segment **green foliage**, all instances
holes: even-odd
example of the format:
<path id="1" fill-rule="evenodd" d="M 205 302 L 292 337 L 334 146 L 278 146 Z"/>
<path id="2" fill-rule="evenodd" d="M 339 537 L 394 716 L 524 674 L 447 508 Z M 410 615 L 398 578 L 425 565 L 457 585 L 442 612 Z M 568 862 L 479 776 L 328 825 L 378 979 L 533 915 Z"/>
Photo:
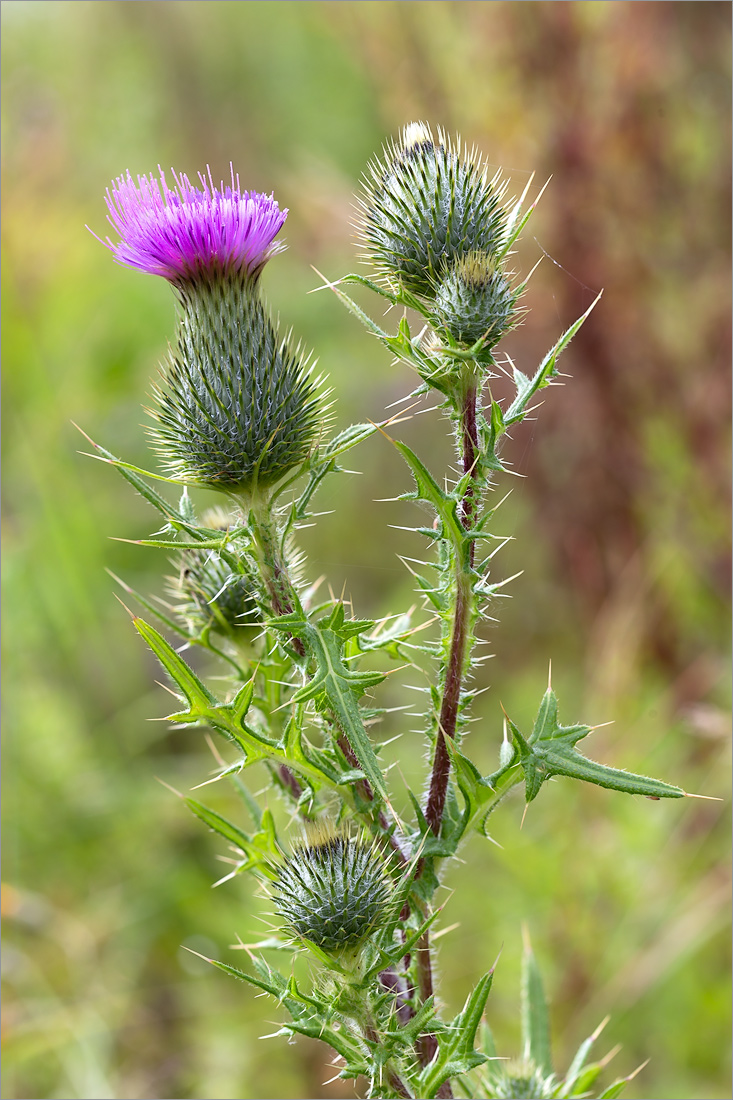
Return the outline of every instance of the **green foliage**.
<path id="1" fill-rule="evenodd" d="M 526 937 L 522 962 L 521 991 L 522 1030 L 523 1040 L 523 1058 L 526 1063 L 534 1065 L 542 1074 L 547 1075 L 552 1072 L 550 1029 L 548 1010 L 540 971 L 528 937 Z"/>
<path id="2" fill-rule="evenodd" d="M 349 739 L 364 773 L 376 794 L 383 798 L 387 797 L 386 787 L 373 748 L 366 732 L 357 700 L 366 688 L 380 682 L 384 677 L 381 673 L 358 672 L 344 665 L 344 650 L 347 642 L 375 626 L 373 622 L 344 620 L 343 604 L 337 602 L 324 622 L 309 622 L 300 611 L 271 620 L 269 625 L 280 632 L 285 632 L 303 640 L 316 665 L 315 672 L 310 681 L 296 692 L 292 700 L 295 704 L 312 700 L 319 711 L 330 713 L 340 729 Z"/>
<path id="3" fill-rule="evenodd" d="M 511 720 L 507 720 L 515 743 L 516 756 L 504 766 L 508 770 L 518 763 L 524 775 L 527 803 L 534 799 L 545 781 L 554 776 L 564 776 L 581 780 L 611 789 L 658 799 L 662 797 L 679 798 L 685 793 L 681 788 L 656 780 L 599 764 L 580 754 L 575 747 L 577 742 L 592 732 L 591 727 L 583 725 L 563 726 L 559 725 L 557 698 L 549 687 L 541 704 L 531 736 L 526 741 Z"/>
<path id="4" fill-rule="evenodd" d="M 497 1059 L 493 1039 L 487 1028 L 484 1037 L 484 1046 L 491 1061 L 475 1082 L 482 1090 L 481 1095 L 496 1100 L 567 1100 L 571 1098 L 589 1098 L 594 1095 L 601 1099 L 621 1096 L 625 1086 L 636 1074 L 617 1080 L 597 1094 L 587 1091 L 596 1085 L 605 1065 L 615 1051 L 600 1062 L 586 1064 L 591 1048 L 607 1023 L 607 1019 L 579 1047 L 565 1076 L 560 1078 L 552 1072 L 551 1046 L 548 1010 L 539 968 L 529 940 L 525 933 L 522 961 L 521 996 L 522 1010 L 522 1058 L 517 1061 Z M 472 1082 L 463 1086 L 468 1097 L 477 1097 Z"/>
<path id="5" fill-rule="evenodd" d="M 419 145 L 401 160 L 402 165 L 427 157 L 439 198 L 449 157 L 446 240 L 426 244 L 432 267 L 455 261 L 454 316 L 447 317 L 445 294 L 433 308 L 413 296 L 407 267 L 400 267 L 396 294 L 360 279 L 380 295 L 418 310 L 436 330 L 428 340 L 413 338 L 404 318 L 395 337 L 384 332 L 336 285 L 336 294 L 383 344 L 416 367 L 425 387 L 436 389 L 456 429 L 460 471 L 452 486 L 442 487 L 417 453 L 402 440 L 392 441 L 413 475 L 415 490 L 403 497 L 429 507 L 435 521 L 416 529 L 436 550 L 427 568 L 435 577 L 416 574 L 420 590 L 441 621 L 440 639 L 412 647 L 437 665 L 437 684 L 428 692 L 432 763 L 428 796 L 424 803 L 410 790 L 416 824 L 406 828 L 393 809 L 386 779 L 368 732 L 364 693 L 383 682 L 385 673 L 362 666 L 368 654 L 380 650 L 401 658 L 409 636 L 409 616 L 401 616 L 390 630 L 348 615 L 343 601 L 332 597 L 314 608 L 299 590 L 291 537 L 310 515 L 311 498 L 327 473 L 339 470 L 336 458 L 372 433 L 361 424 L 278 467 L 277 480 L 295 465 L 306 487 L 290 505 L 274 504 L 296 480 L 292 478 L 269 504 L 257 491 L 270 446 L 264 413 L 247 420 L 261 398 L 282 406 L 281 376 L 264 373 L 249 317 L 264 317 L 258 299 L 236 287 L 207 285 L 184 301 L 183 355 L 169 375 L 160 418 L 177 455 L 183 451 L 170 432 L 175 420 L 214 429 L 241 458 L 251 442 L 258 461 L 248 476 L 224 479 L 242 507 L 241 515 L 202 526 L 186 493 L 175 510 L 145 485 L 144 472 L 102 453 L 166 518 L 165 530 L 183 537 L 142 540 L 161 549 L 176 545 L 191 564 L 180 583 L 203 607 L 214 607 L 231 647 L 226 659 L 238 670 L 231 695 L 218 698 L 156 629 L 138 617 L 134 624 L 161 663 L 184 705 L 167 719 L 179 725 L 206 725 L 223 736 L 238 754 L 215 778 L 235 777 L 259 829 L 252 835 L 212 808 L 187 797 L 192 812 L 234 847 L 234 872 L 251 871 L 268 881 L 293 952 L 305 951 L 321 965 L 323 977 L 310 994 L 259 959 L 256 980 L 222 963 L 217 965 L 275 995 L 292 1017 L 284 1032 L 327 1037 L 344 1061 L 342 1077 L 368 1076 L 371 1095 L 435 1097 L 486 1062 L 489 1056 L 476 1049 L 476 1037 L 492 983 L 493 970 L 479 982 L 451 1024 L 435 1008 L 429 938 L 441 869 L 473 826 L 484 832 L 486 819 L 512 787 L 523 780 L 529 803 L 547 779 L 560 775 L 651 797 L 681 797 L 681 789 L 589 761 L 575 747 L 591 727 L 559 725 L 556 697 L 549 687 L 528 740 L 508 718 L 514 747 L 502 745 L 500 769 L 486 778 L 458 745 L 472 697 L 465 681 L 472 666 L 476 624 L 504 582 L 488 582 L 493 549 L 482 557 L 484 543 L 503 542 L 488 529 L 495 510 L 484 505 L 484 494 L 503 465 L 499 447 L 507 428 L 527 416 L 531 399 L 557 377 L 557 359 L 588 316 L 590 309 L 562 335 L 531 378 L 513 367 L 514 394 L 504 406 L 491 397 L 486 416 L 481 396 L 486 379 L 494 376 L 492 346 L 512 326 L 515 297 L 500 274 L 500 253 L 511 228 L 487 227 L 488 212 L 471 189 L 478 187 L 475 165 L 462 166 L 453 150 Z M 518 1069 L 503 1069 L 492 1085 L 498 1096 L 558 1095 L 551 1067 L 548 1015 L 536 962 L 527 947 L 522 981 L 523 1061 Z M 336 804 L 338 819 L 361 821 L 363 837 L 318 830 L 283 861 L 274 818 L 259 811 L 241 776 L 258 762 L 267 765 L 274 784 L 307 819 Z M 242 597 L 233 616 L 219 602 L 229 586 L 243 593 L 262 618 L 262 637 L 245 651 L 236 630 Z M 467 249 L 468 229 L 482 225 L 496 253 L 483 259 Z M 214 626 L 188 615 L 185 630 L 200 643 Z M 332 1035 L 334 1018 L 360 1040 L 356 1049 Z M 236 373 L 226 349 L 237 341 L 241 314 L 244 328 Z M 396 855 L 394 893 L 381 849 Z M 237 388 L 241 402 L 231 424 L 226 420 Z M 481 218 L 474 226 L 468 200 L 476 201 Z M 173 472 L 185 481 L 197 478 L 180 465 Z M 308 409 L 301 410 L 304 429 L 313 434 Z M 210 317 L 209 296 L 224 327 Z M 524 225 L 517 205 L 511 219 Z"/>
<path id="6" fill-rule="evenodd" d="M 681 789 L 589 761 L 575 747 L 591 727 L 559 725 L 556 697 L 549 687 L 528 740 L 508 718 L 514 749 L 502 745 L 500 770 L 484 778 L 459 745 L 472 697 L 466 681 L 472 667 L 476 624 L 503 583 L 488 582 L 493 550 L 481 557 L 484 542 L 501 541 L 488 530 L 495 510 L 485 506 L 484 495 L 503 465 L 499 451 L 505 430 L 528 415 L 531 399 L 557 377 L 557 360 L 593 307 L 563 334 L 531 377 L 513 368 L 514 396 L 504 405 L 491 398 L 485 415 L 481 392 L 495 365 L 492 348 L 513 325 L 516 293 L 509 290 L 499 267 L 522 211 L 515 205 L 509 227 L 479 168 L 449 147 L 409 143 L 420 126 L 406 132 L 392 169 L 422 172 L 416 195 L 428 212 L 407 219 L 427 253 L 416 257 L 404 225 L 398 230 L 408 252 L 394 263 L 395 294 L 363 279 L 378 295 L 418 310 L 434 330 L 427 340 L 412 337 L 406 319 L 390 337 L 336 286 L 337 296 L 385 346 L 416 367 L 426 389 L 435 389 L 456 429 L 459 475 L 443 489 L 421 458 L 404 441 L 393 441 L 414 478 L 415 491 L 404 496 L 430 508 L 435 522 L 416 530 L 433 545 L 432 578 L 418 575 L 418 587 L 441 621 L 440 640 L 415 647 L 437 665 L 437 685 L 429 691 L 432 765 L 425 803 L 410 791 L 416 824 L 406 828 L 397 816 L 367 726 L 363 695 L 384 680 L 384 673 L 361 666 L 370 651 L 402 656 L 409 631 L 409 616 L 389 630 L 347 615 L 343 601 L 333 597 L 313 608 L 299 591 L 292 536 L 309 515 L 311 498 L 327 473 L 339 470 L 336 459 L 370 433 L 360 424 L 309 454 L 318 399 L 274 357 L 275 340 L 253 286 L 221 281 L 185 291 L 180 341 L 160 399 L 158 438 L 173 456 L 174 479 L 205 482 L 236 495 L 242 514 L 202 526 L 186 493 L 175 510 L 146 485 L 144 472 L 101 452 L 166 518 L 165 530 L 183 537 L 142 540 L 146 546 L 177 547 L 188 563 L 178 587 L 212 614 L 210 622 L 183 615 L 184 631 L 201 644 L 217 623 L 231 649 L 225 657 L 237 671 L 229 696 L 216 696 L 156 629 L 139 617 L 133 622 L 168 674 L 183 706 L 167 718 L 178 725 L 205 725 L 223 736 L 238 755 L 215 778 L 235 777 L 258 828 L 252 835 L 214 809 L 187 797 L 189 809 L 234 848 L 234 874 L 250 870 L 271 883 L 274 904 L 291 939 L 291 952 L 306 951 L 322 967 L 323 979 L 307 994 L 260 958 L 256 980 L 224 964 L 216 964 L 277 997 L 292 1017 L 284 1031 L 327 1038 L 344 1061 L 342 1077 L 368 1076 L 370 1096 L 398 1097 L 452 1095 L 451 1081 L 468 1076 L 490 1057 L 476 1048 L 476 1038 L 492 982 L 493 970 L 480 981 L 450 1024 L 435 1009 L 429 936 L 441 870 L 473 825 L 484 831 L 486 819 L 512 787 L 523 779 L 528 803 L 548 778 L 560 775 L 655 798 L 683 796 Z M 498 1096 L 557 1095 L 551 1066 L 549 1023 L 539 971 L 527 946 L 522 980 L 523 1060 L 518 1070 L 503 1069 L 492 1085 Z M 274 818 L 260 810 L 241 776 L 264 762 L 275 786 L 308 819 L 336 803 L 338 819 L 359 820 L 366 832 L 357 838 L 321 829 L 283 861 Z M 295 481 L 293 477 L 270 502 L 259 491 L 294 468 L 307 477 L 305 489 L 289 506 L 275 503 Z M 427 286 L 417 286 L 416 271 L 424 269 L 430 277 L 449 271 L 433 311 Z M 237 619 L 261 617 L 262 635 L 244 650 Z M 355 1049 L 332 1035 L 335 1018 L 360 1041 Z M 393 848 L 397 884 L 393 897 L 382 852 Z M 435 223 L 435 240 L 425 236 L 440 210 L 447 218 Z M 236 608 L 221 600 L 231 588 Z M 494 254 L 474 252 L 481 243 Z"/>
<path id="7" fill-rule="evenodd" d="M 554 324 L 583 312 L 601 281 L 614 291 L 564 360 L 575 379 L 534 428 L 509 433 L 500 461 L 528 478 L 501 512 L 502 529 L 522 536 L 502 553 L 503 574 L 525 569 L 520 598 L 503 607 L 499 658 L 476 670 L 470 687 L 502 686 L 470 702 L 475 734 L 462 746 L 485 776 L 501 739 L 499 697 L 520 730 L 529 730 L 550 651 L 565 714 L 617 718 L 616 729 L 595 734 L 598 758 L 684 780 L 688 789 L 724 794 L 725 743 L 714 734 L 724 719 L 727 634 L 725 445 L 727 258 L 718 225 L 727 217 L 725 127 L 729 31 L 720 5 L 655 6 L 577 5 L 569 14 L 552 5 L 352 5 L 252 5 L 2 5 L 6 122 L 4 252 L 5 759 L 6 1095 L 321 1095 L 324 1045 L 301 1042 L 280 1059 L 255 1038 L 280 1010 L 197 967 L 182 942 L 224 959 L 235 932 L 250 940 L 260 904 L 248 876 L 211 891 L 212 856 L 234 842 L 201 829 L 151 778 L 159 774 L 181 789 L 234 768 L 204 799 L 232 823 L 248 819 L 255 802 L 241 792 L 274 783 L 267 799 L 282 837 L 293 810 L 336 805 L 322 787 L 296 801 L 274 758 L 241 773 L 238 748 L 217 741 L 227 759 L 211 761 L 198 730 L 163 733 L 149 664 L 111 596 L 102 566 L 116 570 L 155 622 L 219 699 L 228 700 L 255 669 L 238 670 L 237 638 L 213 631 L 196 635 L 154 596 L 175 544 L 160 553 L 105 538 L 151 530 L 140 499 L 117 492 L 105 469 L 77 458 L 69 417 L 91 426 L 134 466 L 143 466 L 136 408 L 172 328 L 165 286 L 115 270 L 81 225 L 100 227 L 100 189 L 114 173 L 172 163 L 227 174 L 230 156 L 256 187 L 276 187 L 291 208 L 288 254 L 265 276 L 271 298 L 317 350 L 339 393 L 341 420 L 374 418 L 409 386 L 321 294 L 309 297 L 309 265 L 344 271 L 350 183 L 398 103 L 441 113 L 518 171 L 529 164 L 556 175 L 540 223 L 518 259 L 542 247 L 564 267 L 545 262 L 533 287 L 533 322 L 514 331 L 506 348 L 521 368 Z M 591 785 L 564 780 L 536 801 L 520 834 L 514 801 L 489 819 L 496 846 L 469 844 L 443 879 L 453 892 L 444 913 L 462 929 L 440 940 L 441 1012 L 450 1020 L 475 978 L 484 944 L 504 942 L 508 968 L 529 895 L 552 994 L 556 1035 L 571 1039 L 608 1009 L 628 1066 L 655 1052 L 634 1096 L 726 1096 L 726 876 L 728 833 L 716 802 L 657 803 L 601 796 Z M 324 478 L 318 504 L 338 512 L 302 535 L 315 577 L 325 571 L 359 616 L 375 619 L 411 603 L 392 551 L 425 557 L 383 525 L 398 506 L 371 505 L 401 473 L 377 439 L 359 451 L 360 482 Z M 401 782 L 421 788 L 423 741 L 403 712 L 381 714 L 379 739 L 404 734 L 377 754 L 397 812 L 414 822 Z M 293 677 L 275 637 L 255 695 L 273 693 L 266 713 L 272 737 L 296 728 L 284 703 Z M 353 640 L 367 670 L 430 657 L 408 646 L 438 643 L 430 629 L 409 638 L 401 615 L 395 640 L 376 650 L 367 634 Z M 433 414 L 403 425 L 404 439 L 443 485 L 440 424 Z M 487 1008 L 503 1053 L 521 1050 L 512 1033 L 516 1005 L 505 981 L 496 982 Z M 359 701 L 372 734 L 377 711 L 406 701 L 396 685 L 411 667 Z M 308 711 L 307 751 L 333 752 L 317 713 Z M 465 809 L 460 793 L 447 805 L 441 842 Z M 205 541 L 173 527 L 148 541 Z M 507 384 L 498 378 L 491 394 L 506 412 Z M 636 67 L 628 46 L 655 42 Z M 431 592 L 443 574 L 418 566 Z M 237 567 L 230 543 L 219 561 Z"/>

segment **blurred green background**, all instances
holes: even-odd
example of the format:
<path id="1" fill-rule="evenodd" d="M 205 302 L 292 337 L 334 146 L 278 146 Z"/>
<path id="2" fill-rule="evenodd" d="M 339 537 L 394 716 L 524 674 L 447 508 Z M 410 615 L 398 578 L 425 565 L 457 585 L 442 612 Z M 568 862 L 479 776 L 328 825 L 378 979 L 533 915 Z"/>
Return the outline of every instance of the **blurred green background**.
<path id="1" fill-rule="evenodd" d="M 501 735 L 500 700 L 521 727 L 532 721 L 551 660 L 564 719 L 615 723 L 595 733 L 590 755 L 724 800 L 650 803 L 559 780 L 543 791 L 520 831 L 521 799 L 493 818 L 498 847 L 473 839 L 446 879 L 444 924 L 461 925 L 439 942 L 444 1003 L 453 1011 L 504 945 L 488 1015 L 503 1054 L 518 1054 L 518 964 L 524 920 L 545 971 L 559 1065 L 608 1012 L 603 1050 L 622 1043 L 613 1068 L 625 1074 L 650 1057 L 629 1097 L 729 1098 L 728 669 L 729 609 L 728 423 L 730 336 L 730 5 L 726 3 L 242 2 L 6 2 L 2 5 L 4 481 L 4 1097 L 234 1098 L 354 1095 L 344 1082 L 325 1086 L 327 1051 L 315 1043 L 257 1039 L 276 1028 L 277 1008 L 183 952 L 181 944 L 238 963 L 228 944 L 260 938 L 265 904 L 245 877 L 214 890 L 222 848 L 154 777 L 183 791 L 206 777 L 213 762 L 199 732 L 168 732 L 158 671 L 119 604 L 106 566 L 146 593 L 160 592 L 167 563 L 156 552 L 109 539 L 148 536 L 157 519 L 112 470 L 87 458 L 72 419 L 113 452 L 149 465 L 141 410 L 174 325 L 173 297 L 163 281 L 117 267 L 84 225 L 105 236 L 104 190 L 114 176 L 166 168 L 228 176 L 230 160 L 245 186 L 272 192 L 288 208 L 287 251 L 263 276 L 273 307 L 315 350 L 336 394 L 336 422 L 377 418 L 415 384 L 326 293 L 307 295 L 319 282 L 310 265 L 334 277 L 356 268 L 352 198 L 359 174 L 385 138 L 415 118 L 459 132 L 512 178 L 512 190 L 553 177 L 516 260 L 523 272 L 544 255 L 526 300 L 532 314 L 505 346 L 525 372 L 604 286 L 603 301 L 562 360 L 573 381 L 548 393 L 537 422 L 521 426 L 505 452 L 524 479 L 502 479 L 496 491 L 515 490 L 497 516 L 497 530 L 516 537 L 496 560 L 496 578 L 524 570 L 487 633 L 493 651 L 469 747 L 485 767 L 494 767 Z M 302 536 L 312 578 L 324 572 L 365 617 L 398 610 L 415 599 L 397 553 L 419 556 L 420 540 L 388 525 L 411 522 L 400 505 L 371 502 L 408 488 L 408 477 L 385 440 L 373 439 L 353 455 L 361 478 L 332 480 L 318 502 L 337 511 Z M 440 471 L 452 455 L 444 421 L 428 412 L 403 425 L 405 437 Z M 392 751 L 406 777 L 418 777 L 424 748 L 408 731 Z M 393 679 L 381 699 L 403 700 Z M 406 730 L 399 715 L 383 733 Z"/>

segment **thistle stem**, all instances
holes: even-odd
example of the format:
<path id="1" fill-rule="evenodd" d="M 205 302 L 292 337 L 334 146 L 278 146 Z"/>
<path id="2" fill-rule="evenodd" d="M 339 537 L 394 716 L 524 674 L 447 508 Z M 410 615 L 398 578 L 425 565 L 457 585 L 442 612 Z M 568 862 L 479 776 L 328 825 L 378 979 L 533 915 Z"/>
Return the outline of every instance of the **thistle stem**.
<path id="1" fill-rule="evenodd" d="M 368 995 L 364 989 L 347 984 L 341 991 L 341 1006 L 345 1016 L 349 1018 L 367 1042 L 378 1049 L 381 1044 L 379 1030 L 375 1022 Z M 397 1097 L 411 1100 L 413 1094 L 405 1083 L 393 1058 L 388 1058 L 382 1065 L 382 1070 L 391 1090 Z M 372 1089 L 376 1082 L 372 1081 Z"/>
<path id="2" fill-rule="evenodd" d="M 260 507 L 252 506 L 250 514 L 255 544 L 258 552 L 258 565 L 274 612 L 277 616 L 291 614 L 295 608 L 295 594 L 287 567 L 278 544 L 277 533 L 267 513 L 267 503 Z M 301 639 L 290 636 L 290 642 L 297 655 L 302 659 L 307 655 Z"/>
<path id="3" fill-rule="evenodd" d="M 474 543 L 469 541 L 465 555 L 456 554 L 455 569 L 455 596 L 453 624 L 440 711 L 431 779 L 425 815 L 429 827 L 436 837 L 440 834 L 446 800 L 450 768 L 450 760 L 446 740 L 455 737 L 467 656 L 472 605 L 472 573 L 474 561 Z M 461 396 L 459 438 L 463 475 L 468 477 L 460 507 L 461 522 L 466 531 L 474 524 L 476 504 L 476 485 L 473 476 L 479 451 L 477 420 L 478 389 L 473 377 Z M 434 993 L 429 932 L 425 931 L 417 947 L 417 973 L 420 998 L 424 1001 Z M 427 1065 L 436 1053 L 438 1045 L 435 1034 L 425 1034 L 417 1042 L 417 1053 L 421 1064 Z M 437 1094 L 439 1098 L 451 1098 L 453 1094 L 449 1082 L 445 1082 Z M 420 864 L 418 877 L 423 870 Z"/>
<path id="4" fill-rule="evenodd" d="M 450 768 L 446 739 L 455 737 L 461 692 L 467 655 L 472 592 L 471 575 L 474 558 L 474 544 L 470 541 L 466 558 L 456 555 L 455 597 L 453 627 L 440 712 L 431 780 L 425 815 L 432 832 L 437 836 L 440 832 L 445 805 Z M 476 411 L 478 391 L 475 382 L 466 387 L 461 403 L 459 435 L 463 473 L 469 477 L 460 506 L 461 521 L 464 529 L 469 530 L 474 521 L 475 505 L 475 484 L 471 475 L 475 468 L 479 449 Z"/>

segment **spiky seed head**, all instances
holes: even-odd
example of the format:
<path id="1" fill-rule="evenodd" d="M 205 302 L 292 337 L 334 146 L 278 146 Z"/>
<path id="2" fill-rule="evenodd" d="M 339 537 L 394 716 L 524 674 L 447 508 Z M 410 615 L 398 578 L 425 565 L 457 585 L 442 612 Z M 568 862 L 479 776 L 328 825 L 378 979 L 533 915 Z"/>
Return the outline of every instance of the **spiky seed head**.
<path id="1" fill-rule="evenodd" d="M 485 348 L 492 348 L 517 321 L 516 294 L 494 257 L 487 253 L 473 251 L 458 257 L 438 286 L 434 306 L 435 314 L 454 339 L 468 345 L 473 345 L 483 337 Z"/>
<path id="2" fill-rule="evenodd" d="M 279 868 L 273 890 L 274 903 L 287 925 L 294 933 L 333 955 L 353 953 L 379 928 L 385 917 L 391 893 L 391 885 L 381 853 L 366 836 L 351 837 L 326 829 L 312 833 Z"/>
<path id="3" fill-rule="evenodd" d="M 171 477 L 240 495 L 267 489 L 306 458 L 324 421 L 323 397 L 299 346 L 294 346 L 278 332 L 251 281 L 235 273 L 185 284 L 177 288 L 182 311 L 176 342 L 156 394 L 154 441 Z"/>
<path id="4" fill-rule="evenodd" d="M 388 283 L 400 285 L 419 297 L 432 301 L 436 287 L 457 258 L 473 251 L 491 252 L 500 245 L 505 231 L 506 213 L 501 204 L 504 188 L 497 175 L 489 181 L 486 167 L 479 159 L 462 148 L 459 139 L 453 142 L 439 129 L 437 142 L 428 125 L 419 121 L 405 127 L 399 141 L 386 147 L 383 161 L 374 161 L 368 168 L 361 205 L 360 231 L 369 259 Z"/>
<path id="5" fill-rule="evenodd" d="M 259 619 L 253 581 L 247 572 L 237 572 L 214 550 L 187 550 L 180 553 L 178 575 L 171 579 L 170 592 L 177 602 L 176 610 L 179 616 L 188 626 L 191 631 L 197 633 L 207 628 L 238 641 L 243 640 L 245 630 L 256 626 Z M 200 523 L 214 531 L 224 531 L 231 526 L 231 517 L 221 508 L 207 510 Z M 184 494 L 178 510 L 190 509 L 193 520 L 195 520 L 188 495 Z"/>

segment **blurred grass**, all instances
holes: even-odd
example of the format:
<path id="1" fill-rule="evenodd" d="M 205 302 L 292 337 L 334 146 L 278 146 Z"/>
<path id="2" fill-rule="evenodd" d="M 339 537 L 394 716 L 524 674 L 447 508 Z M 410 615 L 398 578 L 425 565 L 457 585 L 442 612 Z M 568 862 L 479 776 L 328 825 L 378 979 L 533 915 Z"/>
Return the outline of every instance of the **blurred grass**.
<path id="1" fill-rule="evenodd" d="M 509 452 L 522 479 L 496 517 L 498 529 L 517 537 L 497 560 L 497 573 L 524 571 L 487 634 L 492 650 L 471 751 L 492 767 L 500 738 L 499 699 L 520 726 L 531 722 L 551 661 L 565 719 L 616 723 L 594 734 L 593 756 L 727 800 L 652 804 L 556 781 L 532 807 L 520 832 L 521 803 L 509 804 L 493 822 L 498 847 L 473 841 L 447 880 L 445 924 L 462 923 L 441 942 L 439 964 L 450 1009 L 504 944 L 489 1015 L 504 1054 L 517 1051 L 519 925 L 527 920 L 551 993 L 559 1060 L 609 1012 L 606 1044 L 623 1043 L 614 1065 L 626 1073 L 651 1056 L 629 1097 L 729 1096 L 728 776 L 728 495 L 730 7 L 713 3 L 260 3 L 3 3 L 3 254 L 4 738 L 5 1097 L 341 1096 L 317 1044 L 284 1048 L 258 1042 L 278 1010 L 193 961 L 181 944 L 234 960 L 226 945 L 259 937 L 265 903 L 244 878 L 213 891 L 221 849 L 153 777 L 184 791 L 207 774 L 211 756 L 200 738 L 147 721 L 166 712 L 155 668 L 116 600 L 105 566 L 144 592 L 160 591 L 161 557 L 110 538 L 145 536 L 156 520 L 109 469 L 77 454 L 87 448 L 69 421 L 133 462 L 148 462 L 141 410 L 175 320 L 170 292 L 160 281 L 117 268 L 83 225 L 104 236 L 103 191 L 113 176 L 168 167 L 226 175 L 230 159 L 247 186 L 271 191 L 291 210 L 286 235 L 291 249 L 265 273 L 266 289 L 282 320 L 313 346 L 337 394 L 336 422 L 378 417 L 413 385 L 322 291 L 309 264 L 333 276 L 354 268 L 352 197 L 356 178 L 383 139 L 414 117 L 459 130 L 523 187 L 531 171 L 555 175 L 519 257 L 524 271 L 547 251 L 528 298 L 531 316 L 506 347 L 525 370 L 605 285 L 603 303 L 563 361 L 573 382 L 549 394 L 537 424 L 523 426 Z M 388 444 L 374 440 L 354 456 L 362 475 L 326 486 L 319 507 L 337 509 L 303 537 L 313 577 L 324 571 L 365 616 L 396 610 L 415 598 L 395 553 L 420 554 L 419 540 L 387 527 L 405 520 L 400 505 L 370 503 L 409 485 Z M 405 437 L 439 468 L 451 455 L 444 422 L 429 412 L 404 425 Z M 407 778 L 420 783 L 420 735 L 407 733 L 391 751 Z M 387 702 L 403 701 L 390 681 Z"/>

